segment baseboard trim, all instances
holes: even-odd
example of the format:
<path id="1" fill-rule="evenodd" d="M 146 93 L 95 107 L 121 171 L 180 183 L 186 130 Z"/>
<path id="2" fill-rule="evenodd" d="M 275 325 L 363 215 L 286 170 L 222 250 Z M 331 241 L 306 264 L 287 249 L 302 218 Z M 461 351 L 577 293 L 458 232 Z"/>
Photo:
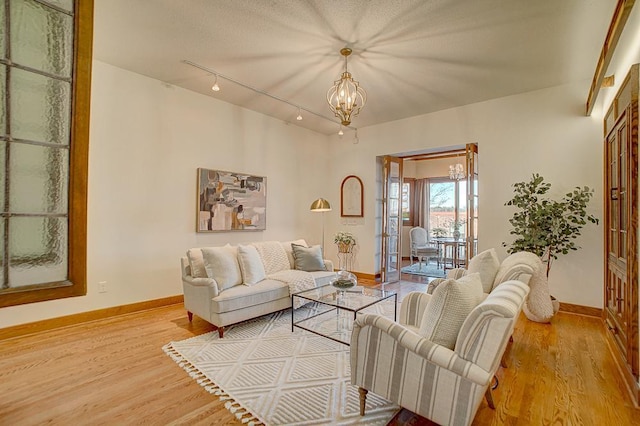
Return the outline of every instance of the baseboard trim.
<path id="1" fill-rule="evenodd" d="M 91 311 L 38 321 L 9 327 L 0 329 L 0 340 L 8 339 L 69 326 L 91 321 L 122 315 L 169 305 L 183 303 L 184 299 L 183 295 L 177 295 L 164 298 L 146 301 L 125 305 L 117 306 Z"/>
<path id="2" fill-rule="evenodd" d="M 364 273 L 354 271 L 351 272 L 358 278 L 366 279 L 371 280 L 375 280 L 377 275 Z"/>
<path id="3" fill-rule="evenodd" d="M 601 308 L 591 307 L 561 302 L 559 310 L 562 312 L 602 318 L 602 313 L 603 313 Z"/>
<path id="4" fill-rule="evenodd" d="M 609 351 L 612 355 L 623 382 L 628 391 L 631 401 L 636 408 L 640 408 L 640 386 L 624 360 L 610 331 L 606 327 L 606 325 L 602 324 L 605 328 L 605 333 L 607 344 L 609 348 Z"/>

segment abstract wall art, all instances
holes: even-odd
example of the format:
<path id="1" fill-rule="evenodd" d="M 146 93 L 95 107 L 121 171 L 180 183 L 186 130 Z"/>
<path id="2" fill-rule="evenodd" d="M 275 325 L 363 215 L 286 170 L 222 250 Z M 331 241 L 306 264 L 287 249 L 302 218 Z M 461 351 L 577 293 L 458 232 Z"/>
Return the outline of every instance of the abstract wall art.
<path id="1" fill-rule="evenodd" d="M 198 195 L 196 228 L 197 232 L 252 231 L 261 231 L 266 229 L 266 177 L 250 175 L 250 174 L 198 168 Z"/>

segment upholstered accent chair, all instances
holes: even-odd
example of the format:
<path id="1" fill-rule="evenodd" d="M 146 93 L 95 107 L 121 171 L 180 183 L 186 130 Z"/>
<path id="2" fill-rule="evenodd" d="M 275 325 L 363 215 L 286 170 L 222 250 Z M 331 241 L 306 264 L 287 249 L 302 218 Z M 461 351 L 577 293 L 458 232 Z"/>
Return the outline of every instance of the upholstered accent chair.
<path id="1" fill-rule="evenodd" d="M 413 265 L 413 258 L 416 257 L 419 263 L 419 268 L 422 269 L 422 261 L 425 260 L 425 266 L 430 258 L 434 258 L 439 259 L 439 253 L 437 247 L 429 243 L 427 230 L 421 227 L 412 227 L 409 233 L 410 241 L 410 261 Z"/>
<path id="2" fill-rule="evenodd" d="M 484 397 L 491 408 L 494 408 L 490 386 L 530 288 L 516 279 L 501 284 L 495 289 L 466 316 L 459 330 L 453 349 L 433 342 L 421 335 L 433 295 L 420 292 L 412 292 L 402 301 L 399 323 L 380 315 L 369 314 L 360 316 L 355 322 L 351 338 L 351 382 L 360 388 L 360 413 L 364 415 L 367 392 L 371 391 L 407 409 L 442 425 L 470 425 Z"/>

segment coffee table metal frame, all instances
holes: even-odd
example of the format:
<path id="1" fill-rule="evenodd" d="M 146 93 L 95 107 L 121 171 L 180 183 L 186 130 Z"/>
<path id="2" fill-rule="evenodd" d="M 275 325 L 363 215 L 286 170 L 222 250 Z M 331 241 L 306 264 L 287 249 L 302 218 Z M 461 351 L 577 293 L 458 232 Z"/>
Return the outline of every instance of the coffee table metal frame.
<path id="1" fill-rule="evenodd" d="M 394 298 L 394 321 L 397 321 L 397 293 L 392 291 L 359 286 L 344 290 L 337 289 L 330 284 L 327 285 L 302 291 L 291 295 L 291 328 L 292 333 L 296 327 L 349 346 L 351 342 L 338 339 L 327 334 L 313 329 L 309 326 L 305 326 L 303 323 L 308 322 L 322 316 L 326 316 L 331 312 L 336 311 L 336 317 L 339 317 L 341 311 L 345 311 L 353 313 L 353 321 L 355 321 L 358 313 L 367 308 L 383 301 Z M 328 309 L 295 322 L 294 317 L 294 306 L 295 298 L 303 299 L 321 305 L 327 306 Z"/>

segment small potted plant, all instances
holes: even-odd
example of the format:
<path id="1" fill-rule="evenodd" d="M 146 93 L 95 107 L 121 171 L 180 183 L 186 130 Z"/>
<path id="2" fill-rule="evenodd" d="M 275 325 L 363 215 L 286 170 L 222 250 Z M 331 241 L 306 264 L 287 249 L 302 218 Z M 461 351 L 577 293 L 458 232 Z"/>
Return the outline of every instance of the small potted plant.
<path id="1" fill-rule="evenodd" d="M 334 239 L 334 243 L 338 245 L 338 251 L 341 253 L 350 253 L 352 248 L 356 243 L 355 237 L 351 233 L 347 232 L 340 231 L 335 235 Z"/>

